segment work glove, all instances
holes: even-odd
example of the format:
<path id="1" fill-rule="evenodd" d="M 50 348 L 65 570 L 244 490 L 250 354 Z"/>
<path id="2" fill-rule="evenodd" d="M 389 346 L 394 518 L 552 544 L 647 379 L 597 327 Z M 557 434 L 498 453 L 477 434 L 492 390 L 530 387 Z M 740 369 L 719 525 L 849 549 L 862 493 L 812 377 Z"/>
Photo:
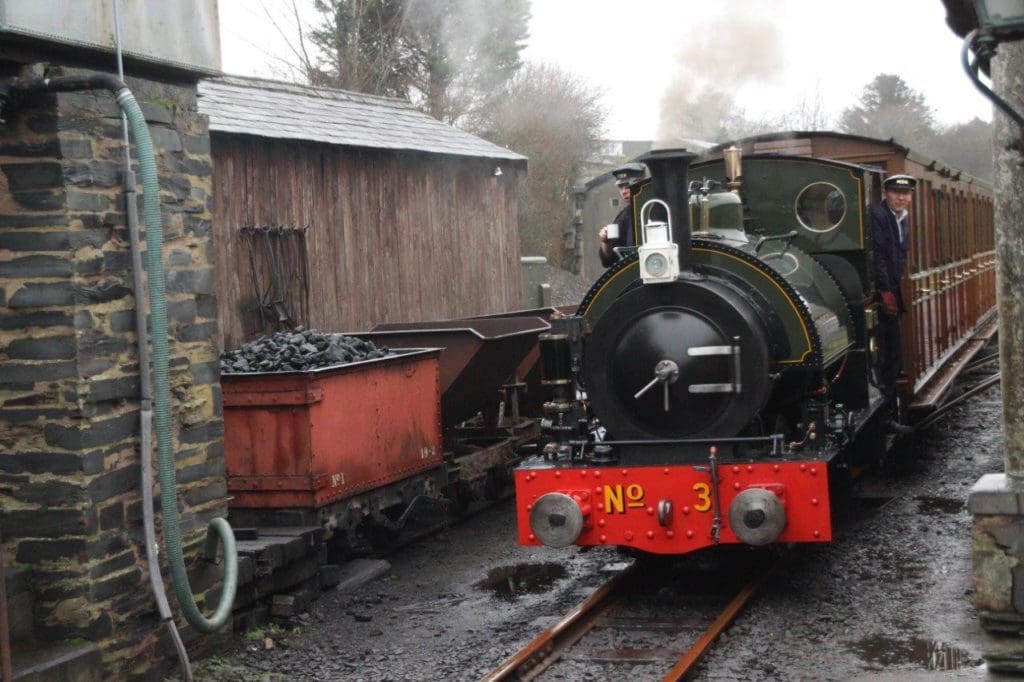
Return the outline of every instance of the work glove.
<path id="1" fill-rule="evenodd" d="M 898 307 L 895 295 L 891 292 L 882 292 L 881 295 L 884 312 L 890 317 L 896 317 L 898 314 Z"/>

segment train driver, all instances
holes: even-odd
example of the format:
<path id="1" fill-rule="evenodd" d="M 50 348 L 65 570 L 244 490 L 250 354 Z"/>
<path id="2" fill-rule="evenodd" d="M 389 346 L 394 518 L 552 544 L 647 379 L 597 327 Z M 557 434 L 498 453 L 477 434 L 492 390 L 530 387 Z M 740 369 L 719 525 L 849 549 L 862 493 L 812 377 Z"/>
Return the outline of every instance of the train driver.
<path id="1" fill-rule="evenodd" d="M 646 165 L 634 162 L 626 164 L 612 171 L 619 193 L 624 205 L 615 218 L 614 222 L 618 227 L 618 237 L 609 237 L 607 225 L 599 230 L 600 247 L 599 253 L 602 265 L 607 268 L 614 264 L 619 258 L 612 250 L 617 247 L 635 246 L 631 185 L 646 175 Z"/>
<path id="2" fill-rule="evenodd" d="M 905 274 L 909 244 L 908 217 L 917 180 L 909 175 L 893 175 L 883 181 L 884 200 L 871 209 L 871 229 L 873 241 L 873 259 L 877 298 L 883 313 L 879 322 L 877 374 L 883 396 L 881 417 L 890 432 L 904 434 L 913 430 L 900 423 L 896 398 L 896 383 L 902 369 L 900 317 L 906 310 L 901 291 L 901 282 Z"/>

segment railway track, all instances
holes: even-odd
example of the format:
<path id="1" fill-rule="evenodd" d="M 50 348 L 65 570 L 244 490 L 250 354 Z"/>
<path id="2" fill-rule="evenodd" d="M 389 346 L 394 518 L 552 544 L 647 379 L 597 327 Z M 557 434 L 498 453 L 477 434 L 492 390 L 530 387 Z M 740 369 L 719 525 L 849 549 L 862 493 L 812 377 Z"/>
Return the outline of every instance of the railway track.
<path id="1" fill-rule="evenodd" d="M 696 556 L 690 561 L 638 560 L 617 572 L 590 596 L 484 678 L 485 682 L 508 680 L 533 680 L 549 674 L 564 679 L 593 676 L 597 669 L 604 678 L 682 679 L 732 622 L 782 560 L 780 554 L 746 549 L 741 553 L 719 551 L 713 558 Z M 706 565 L 709 558 L 715 566 Z"/>

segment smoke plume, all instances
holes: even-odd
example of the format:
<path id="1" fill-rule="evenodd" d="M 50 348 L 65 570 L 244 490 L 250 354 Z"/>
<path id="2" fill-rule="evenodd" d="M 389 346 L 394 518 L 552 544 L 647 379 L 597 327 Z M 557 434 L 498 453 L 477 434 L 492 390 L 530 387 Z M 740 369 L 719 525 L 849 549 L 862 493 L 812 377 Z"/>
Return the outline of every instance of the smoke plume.
<path id="1" fill-rule="evenodd" d="M 665 144 L 688 139 L 718 141 L 747 133 L 743 129 L 747 124 L 743 112 L 736 104 L 736 94 L 747 85 L 769 83 L 784 64 L 780 33 L 771 16 L 760 14 L 754 4 L 737 0 L 729 0 L 721 4 L 724 13 L 698 21 L 682 33 L 676 59 L 676 71 L 662 98 L 658 142 Z"/>

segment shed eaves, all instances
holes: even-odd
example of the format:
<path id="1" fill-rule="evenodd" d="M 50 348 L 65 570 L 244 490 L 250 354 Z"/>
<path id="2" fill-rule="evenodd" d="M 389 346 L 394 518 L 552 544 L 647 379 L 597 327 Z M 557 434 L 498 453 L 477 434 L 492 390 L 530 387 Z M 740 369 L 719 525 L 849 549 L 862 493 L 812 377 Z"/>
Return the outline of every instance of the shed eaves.
<path id="1" fill-rule="evenodd" d="M 211 131 L 284 139 L 302 140 L 357 147 L 413 151 L 525 162 L 526 157 L 434 119 L 402 100 L 267 80 L 232 77 L 203 79 L 199 85 L 199 111 L 209 117 Z"/>

